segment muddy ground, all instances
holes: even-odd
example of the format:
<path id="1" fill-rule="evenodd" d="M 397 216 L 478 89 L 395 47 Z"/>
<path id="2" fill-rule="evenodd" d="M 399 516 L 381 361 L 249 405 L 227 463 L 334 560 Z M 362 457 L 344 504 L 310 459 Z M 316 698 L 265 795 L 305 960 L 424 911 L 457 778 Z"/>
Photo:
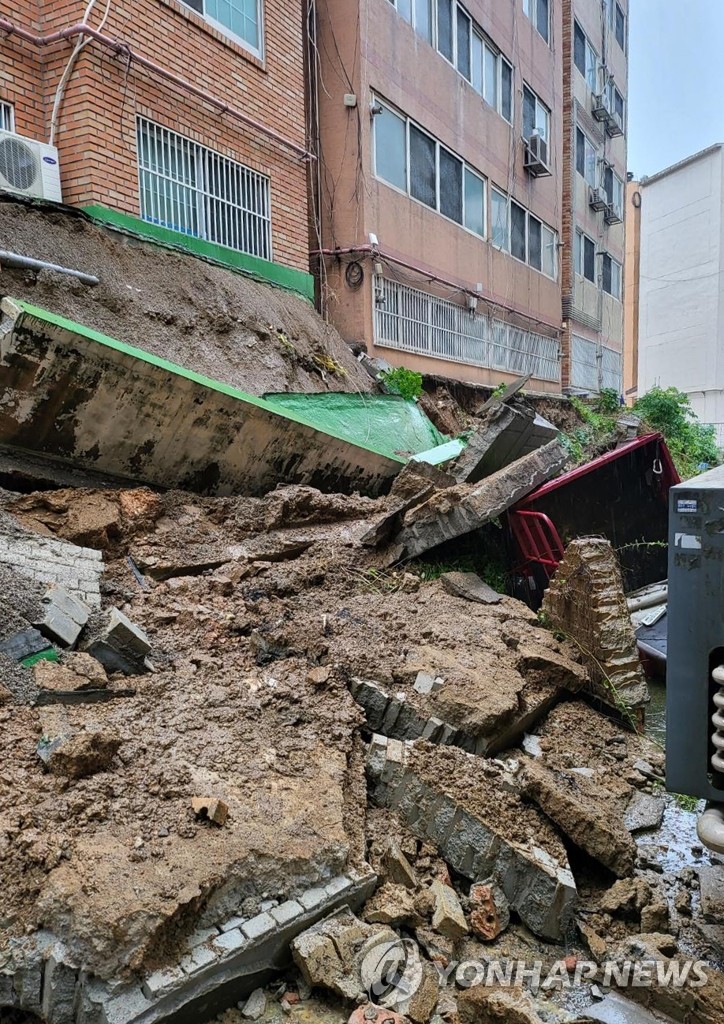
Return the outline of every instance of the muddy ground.
<path id="1" fill-rule="evenodd" d="M 2 522 L 104 551 L 103 602 L 119 608 L 150 637 L 150 672 L 130 677 L 111 673 L 107 686 L 135 689 L 135 694 L 95 704 L 36 706 L 38 670 L 7 672 L 0 722 L 5 739 L 0 782 L 0 884 L 5 895 L 0 922 L 0 957 L 7 958 L 14 940 L 44 926 L 63 938 L 84 967 L 103 978 L 128 977 L 178 959 L 191 932 L 239 911 L 252 915 L 267 901 L 281 902 L 349 867 L 371 864 L 384 876 L 382 848 L 390 837 L 405 851 L 416 877 L 417 924 L 400 926 L 431 959 L 538 957 L 553 963 L 565 955 L 597 959 L 630 940 L 717 960 L 702 920 L 692 865 L 712 864 L 689 833 L 677 862 L 667 861 L 672 842 L 652 831 L 631 835 L 624 818 L 634 796 L 660 796 L 661 750 L 588 706 L 577 696 L 584 674 L 577 651 L 545 630 L 526 606 L 508 597 L 491 607 L 468 602 L 412 566 L 384 569 L 385 554 L 362 547 L 359 539 L 392 500 L 323 495 L 311 488 L 284 487 L 262 498 L 209 499 L 177 492 L 57 490 L 27 495 L 1 493 Z M 556 705 L 511 743 L 497 753 L 495 769 L 486 775 L 484 758 L 473 787 L 463 775 L 472 758 L 458 749 L 417 744 L 411 755 L 417 771 L 523 846 L 535 841 L 559 861 L 569 857 L 579 890 L 577 926 L 562 946 L 540 941 L 514 919 L 491 946 L 470 934 L 456 946 L 430 928 L 428 887 L 436 880 L 452 886 L 469 915 L 469 882 L 452 875 L 437 851 L 415 839 L 393 812 L 368 807 L 364 765 L 369 729 L 347 686 L 355 678 L 369 679 L 409 700 L 423 716 L 433 715 L 484 736 L 503 735 L 540 686 L 556 692 Z M 111 754 L 89 774 L 45 770 L 36 751 L 41 738 L 76 735 L 103 737 Z M 289 1010 L 294 1021 L 347 1019 L 350 1008 L 337 1001 L 320 1008 L 292 973 L 282 982 L 303 1001 Z M 223 799 L 230 812 L 222 827 L 196 816 L 190 801 L 209 794 Z M 546 998 L 528 1021 L 577 1020 L 580 1008 Z M 446 1023 L 456 1020 L 456 990 L 442 995 L 436 1011 Z M 23 580 L 8 571 L 4 599 L 22 606 Z M 285 1014 L 278 985 L 268 992 L 268 1021 Z M 414 686 L 420 672 L 444 680 L 434 692 L 420 695 Z M 499 789 L 502 770 L 516 791 L 514 796 Z M 665 829 L 678 810 L 667 797 Z M 73 664 L 66 653 L 49 673 Z M 237 1024 L 237 1009 L 219 1019 Z"/>

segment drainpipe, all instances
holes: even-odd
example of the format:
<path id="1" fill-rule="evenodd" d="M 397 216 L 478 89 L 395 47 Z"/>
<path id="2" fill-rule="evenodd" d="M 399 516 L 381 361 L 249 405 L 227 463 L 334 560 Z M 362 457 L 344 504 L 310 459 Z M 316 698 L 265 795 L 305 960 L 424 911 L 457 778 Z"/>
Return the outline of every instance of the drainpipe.
<path id="1" fill-rule="evenodd" d="M 0 265 L 21 269 L 42 270 L 49 270 L 76 278 L 86 285 L 93 286 L 100 284 L 98 277 L 73 269 L 14 253 L 0 250 Z"/>
<path id="2" fill-rule="evenodd" d="M 697 834 L 702 843 L 710 850 L 719 854 L 724 854 L 724 806 L 716 804 L 709 804 L 697 821 Z"/>
<path id="3" fill-rule="evenodd" d="M 0 31 L 9 36 L 15 36 L 36 46 L 43 47 L 61 41 L 82 37 L 91 39 L 126 60 L 129 66 L 134 63 L 150 72 L 150 73 L 171 83 L 179 89 L 196 97 L 238 120 L 248 127 L 272 140 L 305 160 L 313 160 L 315 156 L 305 148 L 287 139 L 279 133 L 250 117 L 242 111 L 216 96 L 173 73 L 133 50 L 128 43 L 116 40 L 96 30 L 83 22 L 44 36 L 35 34 L 16 25 L 4 18 L 0 18 Z"/>

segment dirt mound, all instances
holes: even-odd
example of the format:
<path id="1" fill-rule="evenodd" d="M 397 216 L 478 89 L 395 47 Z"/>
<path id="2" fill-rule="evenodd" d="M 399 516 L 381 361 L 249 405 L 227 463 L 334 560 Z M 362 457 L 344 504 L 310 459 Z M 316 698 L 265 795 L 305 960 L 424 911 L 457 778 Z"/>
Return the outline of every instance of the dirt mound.
<path id="1" fill-rule="evenodd" d="M 3 267 L 2 294 L 20 298 L 192 370 L 255 395 L 271 391 L 374 391 L 375 385 L 336 331 L 302 298 L 183 253 L 174 252 L 91 223 L 72 214 L 6 201 L 0 203 L 0 235 L 7 250 L 88 272 L 100 278 L 101 284 L 91 289 L 73 278 L 46 271 L 37 274 Z"/>

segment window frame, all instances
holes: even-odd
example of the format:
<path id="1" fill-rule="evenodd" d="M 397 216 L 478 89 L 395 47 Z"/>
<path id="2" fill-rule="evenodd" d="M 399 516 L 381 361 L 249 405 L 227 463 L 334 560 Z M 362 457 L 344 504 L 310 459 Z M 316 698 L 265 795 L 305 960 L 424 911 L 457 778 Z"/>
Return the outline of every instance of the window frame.
<path id="1" fill-rule="evenodd" d="M 624 211 L 625 183 L 615 170 L 612 164 L 604 162 L 602 166 L 602 172 L 601 176 L 603 189 L 610 205 L 613 205 L 620 217 L 623 219 Z M 612 188 L 610 194 L 606 184 L 606 176 L 610 171 Z M 617 204 L 615 200 L 617 191 L 619 200 Z"/>
<path id="2" fill-rule="evenodd" d="M 592 284 L 597 285 L 596 250 L 596 242 L 585 232 L 579 228 L 576 231 L 576 251 L 574 255 L 575 274 Z M 593 250 L 593 277 L 589 277 L 585 272 L 586 261 L 585 258 L 585 243 L 589 242 Z"/>
<path id="3" fill-rule="evenodd" d="M 591 92 L 598 93 L 598 79 L 599 57 L 597 52 L 590 42 L 586 34 L 578 21 L 574 19 L 574 31 L 573 35 L 574 51 L 574 65 L 583 78 Z M 576 52 L 575 45 L 576 31 L 580 32 L 584 42 L 584 62 L 585 70 L 582 70 L 576 61 Z M 592 67 L 589 68 L 589 57 L 592 58 Z M 589 69 L 591 73 L 589 78 Z"/>
<path id="4" fill-rule="evenodd" d="M 404 191 L 399 186 L 383 177 L 378 171 L 377 162 L 377 135 L 376 130 L 377 116 L 373 127 L 373 173 L 376 179 L 394 190 L 466 231 L 478 239 L 487 240 L 488 222 L 487 204 L 488 200 L 488 179 L 453 150 L 408 116 L 378 95 L 373 93 L 373 101 L 403 121 L 405 125 L 405 147 L 406 187 Z M 431 206 L 411 193 L 411 183 L 410 132 L 411 128 L 430 139 L 435 147 L 435 206 Z M 462 212 L 461 222 L 442 212 L 440 197 L 440 153 L 441 149 L 461 164 Z M 467 225 L 465 187 L 467 173 L 482 182 L 483 194 L 483 235 Z"/>
<path id="5" fill-rule="evenodd" d="M 558 257 L 557 232 L 516 200 L 491 183 L 490 188 L 490 198 L 491 207 L 490 218 L 490 235 L 489 242 L 496 249 L 509 255 L 518 262 L 523 264 L 555 282 L 558 280 Z M 512 253 L 512 204 L 524 211 L 525 217 L 524 246 L 525 252 L 525 260 Z M 499 244 L 494 237 L 495 224 L 494 209 L 494 197 L 503 202 L 506 212 L 506 236 L 504 245 Z M 541 250 L 541 268 L 537 267 L 530 262 L 530 223 L 531 219 L 540 224 Z M 549 244 L 551 248 L 553 275 L 549 274 L 545 269 L 544 251 Z M 544 243 L 546 233 L 552 241 Z"/>
<path id="6" fill-rule="evenodd" d="M 545 42 L 550 47 L 551 31 L 551 0 L 522 0 L 523 12 L 530 21 L 536 31 Z M 545 3 L 547 7 L 547 16 L 546 35 L 541 34 L 539 26 L 539 4 Z"/>
<path id="7" fill-rule="evenodd" d="M 514 122 L 514 109 L 513 65 L 482 28 L 464 5 L 457 0 L 450 0 L 452 16 L 451 55 L 447 55 L 440 47 L 439 26 L 439 0 L 430 0 L 430 35 L 420 32 L 417 23 L 417 5 L 420 0 L 411 0 L 411 19 L 399 11 L 399 0 L 388 0 L 393 8 L 422 38 L 426 40 L 447 63 L 472 87 L 485 103 L 493 109 L 511 126 Z M 495 101 L 491 102 L 486 93 L 486 51 L 490 53 L 495 61 Z M 460 42 L 459 25 L 463 19 L 467 21 L 468 51 L 466 64 L 469 74 L 460 67 Z M 482 44 L 482 65 L 481 88 L 476 88 L 474 71 L 474 39 Z M 510 107 L 510 118 L 504 112 L 507 105 L 504 101 L 503 82 L 503 67 L 505 63 L 510 74 L 510 88 L 506 97 Z"/>
<path id="8" fill-rule="evenodd" d="M 623 269 L 622 264 L 607 252 L 605 252 L 602 257 L 601 287 L 603 291 L 617 301 L 622 302 L 622 289 Z M 606 287 L 606 267 L 607 263 L 609 268 L 608 274 L 610 287 Z M 616 273 L 615 277 L 617 284 L 616 290 L 613 286 L 614 278 L 614 268 L 616 269 Z"/>
<path id="9" fill-rule="evenodd" d="M 575 130 L 576 134 L 575 147 L 575 157 L 576 171 L 590 187 L 595 188 L 599 187 L 601 183 L 599 179 L 598 166 L 598 151 L 596 146 L 592 142 L 580 125 L 576 123 Z M 582 173 L 579 167 L 579 135 L 583 140 L 584 170 Z M 591 177 L 588 176 L 589 164 L 589 149 L 592 160 L 591 167 Z"/>
<path id="10" fill-rule="evenodd" d="M 544 117 L 545 133 L 539 131 L 539 133 L 546 143 L 550 146 L 551 142 L 551 125 L 552 115 L 550 110 L 533 89 L 525 82 L 523 84 L 523 94 L 522 105 L 523 113 L 522 136 L 525 141 L 529 143 L 529 137 L 525 133 L 525 96 L 527 91 L 534 99 L 535 121 L 534 130 L 537 130 L 539 107 L 542 112 Z"/>
<path id="11" fill-rule="evenodd" d="M 8 101 L 0 100 L 0 130 L 16 133 L 15 124 L 15 114 L 14 105 Z"/>
<path id="12" fill-rule="evenodd" d="M 180 0 L 183 6 L 191 10 L 203 20 L 208 25 L 262 61 L 265 59 L 265 50 L 264 43 L 265 35 L 264 0 L 255 0 L 257 9 L 258 46 L 255 45 L 206 13 L 207 0 L 195 0 L 203 6 L 201 11 L 194 5 L 193 0 Z"/>

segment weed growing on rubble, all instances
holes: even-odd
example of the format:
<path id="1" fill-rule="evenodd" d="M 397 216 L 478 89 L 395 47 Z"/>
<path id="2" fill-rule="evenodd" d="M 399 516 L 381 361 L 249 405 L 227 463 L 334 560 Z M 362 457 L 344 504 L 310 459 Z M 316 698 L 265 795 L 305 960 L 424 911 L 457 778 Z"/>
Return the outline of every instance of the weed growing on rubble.
<path id="1" fill-rule="evenodd" d="M 432 581 L 449 572 L 474 572 L 493 589 L 500 593 L 505 593 L 507 585 L 507 570 L 502 562 L 486 561 L 482 563 L 471 555 L 459 557 L 455 562 L 429 562 L 422 560 L 411 562 L 409 568 L 425 581 Z"/>
<path id="2" fill-rule="evenodd" d="M 422 394 L 422 374 L 403 367 L 397 367 L 381 374 L 383 381 L 389 391 L 408 400 L 414 400 Z"/>

